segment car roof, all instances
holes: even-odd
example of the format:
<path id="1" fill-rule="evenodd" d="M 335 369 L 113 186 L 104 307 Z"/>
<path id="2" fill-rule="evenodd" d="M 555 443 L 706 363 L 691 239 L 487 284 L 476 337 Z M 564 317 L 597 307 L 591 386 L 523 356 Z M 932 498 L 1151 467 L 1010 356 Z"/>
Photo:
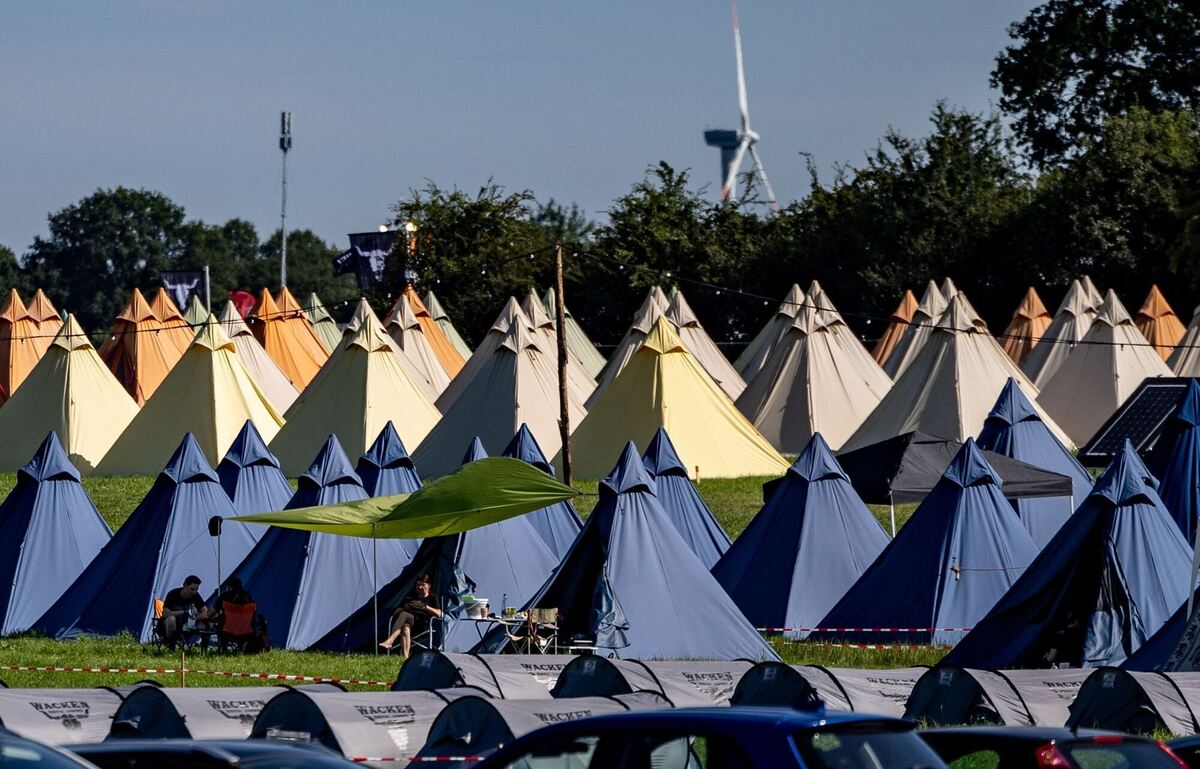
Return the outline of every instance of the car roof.
<path id="1" fill-rule="evenodd" d="M 1084 729 L 1074 730 L 1062 727 L 1014 726 L 966 726 L 944 728 L 924 729 L 919 733 L 923 736 L 929 736 L 935 740 L 943 736 L 947 738 L 972 738 L 986 737 L 994 742 L 1035 742 L 1065 741 L 1076 739 L 1086 740 L 1097 737 L 1105 737 L 1120 736 L 1130 741 L 1153 741 L 1146 738 L 1109 731 Z"/>
<path id="2" fill-rule="evenodd" d="M 336 755 L 324 747 L 307 743 L 286 742 L 269 740 L 198 740 L 178 738 L 155 739 L 149 738 L 120 738 L 98 743 L 88 743 L 69 746 L 70 751 L 83 755 L 90 754 L 147 752 L 188 754 L 197 752 L 222 757 L 243 757 L 282 750 L 301 750 L 318 752 L 324 755 Z"/>
<path id="3" fill-rule="evenodd" d="M 857 723 L 886 723 L 912 727 L 911 723 L 893 717 L 836 711 L 807 711 L 781 707 L 741 706 L 735 708 L 725 707 L 704 707 L 620 712 L 589 717 L 586 723 L 607 727 L 616 726 L 625 727 L 674 728 L 700 723 L 738 725 L 759 725 L 790 729 L 809 729 L 824 726 Z"/>

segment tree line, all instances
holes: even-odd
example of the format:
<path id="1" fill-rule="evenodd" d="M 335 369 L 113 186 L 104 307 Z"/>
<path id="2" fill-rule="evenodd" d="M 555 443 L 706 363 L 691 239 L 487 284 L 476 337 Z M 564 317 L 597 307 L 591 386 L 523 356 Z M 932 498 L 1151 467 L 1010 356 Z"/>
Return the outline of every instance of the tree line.
<path id="1" fill-rule="evenodd" d="M 1187 321 L 1200 283 L 1200 8 L 1182 0 L 1050 0 L 1010 27 L 1011 45 L 998 55 L 991 82 L 1001 93 L 998 114 L 974 114 L 943 104 L 933 105 L 927 134 L 910 138 L 890 129 L 860 162 L 841 165 L 825 180 L 811 163 L 807 194 L 773 215 L 757 200 L 752 176 L 743 202 L 721 206 L 684 171 L 659 162 L 595 222 L 577 208 L 491 182 L 472 192 L 430 184 L 407 192 L 392 208 L 397 226 L 418 225 L 413 252 L 401 237 L 372 303 L 382 310 L 402 287 L 408 269 L 421 290 L 434 289 L 469 342 L 481 339 L 506 298 L 551 283 L 553 245 L 565 247 L 567 305 L 598 343 L 617 342 L 649 285 L 679 283 L 714 338 L 732 343 L 749 338 L 775 307 L 791 283 L 819 280 L 858 333 L 872 339 L 906 288 L 918 293 L 929 278 L 952 277 L 994 329 L 1002 328 L 1028 285 L 1036 286 L 1052 311 L 1070 279 L 1085 273 L 1135 306 L 1156 282 Z M 278 280 L 279 232 L 262 239 L 250 223 L 237 219 L 218 225 L 187 219 L 182 208 L 157 192 L 119 188 L 102 190 L 49 216 L 49 235 L 37 239 L 20 258 L 0 245 L 0 281 L 25 289 L 41 286 L 92 330 L 107 328 L 130 287 L 154 288 L 159 269 L 211 265 L 214 299 L 235 288 L 276 287 Z M 298 297 L 315 290 L 332 307 L 359 294 L 351 276 L 332 277 L 330 264 L 338 249 L 306 229 L 288 235 L 289 286 Z"/>

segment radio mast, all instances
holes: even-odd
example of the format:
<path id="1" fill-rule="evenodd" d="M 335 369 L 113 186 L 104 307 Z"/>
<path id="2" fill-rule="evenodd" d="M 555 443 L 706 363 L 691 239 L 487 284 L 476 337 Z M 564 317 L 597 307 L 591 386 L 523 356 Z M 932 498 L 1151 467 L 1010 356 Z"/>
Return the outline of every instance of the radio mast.
<path id="1" fill-rule="evenodd" d="M 280 288 L 286 287 L 287 281 L 287 239 L 286 222 L 287 200 L 287 157 L 292 145 L 291 118 L 291 112 L 281 112 L 281 122 L 279 146 L 283 156 L 282 173 L 281 239 Z"/>

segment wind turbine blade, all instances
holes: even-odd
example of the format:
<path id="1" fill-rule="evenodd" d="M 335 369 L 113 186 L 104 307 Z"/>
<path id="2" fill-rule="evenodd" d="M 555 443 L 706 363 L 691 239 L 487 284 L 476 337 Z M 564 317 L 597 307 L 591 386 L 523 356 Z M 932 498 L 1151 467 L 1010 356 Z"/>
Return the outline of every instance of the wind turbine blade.
<path id="1" fill-rule="evenodd" d="M 779 208 L 777 204 L 775 195 L 769 181 L 764 167 L 754 145 L 750 145 L 748 149 L 752 159 L 755 170 L 761 179 L 767 194 L 768 201 L 773 211 L 777 212 Z"/>
<path id="2" fill-rule="evenodd" d="M 745 82 L 742 48 L 736 3 L 731 1 L 736 56 L 739 106 L 742 122 L 742 131 L 748 131 L 750 126 L 748 110 L 748 101 Z"/>
<path id="3" fill-rule="evenodd" d="M 739 145 L 732 161 L 729 167 L 725 181 L 722 190 L 720 200 L 722 203 L 727 201 L 736 199 L 736 177 L 742 161 L 746 153 L 750 146 L 750 140 L 747 136 Z"/>

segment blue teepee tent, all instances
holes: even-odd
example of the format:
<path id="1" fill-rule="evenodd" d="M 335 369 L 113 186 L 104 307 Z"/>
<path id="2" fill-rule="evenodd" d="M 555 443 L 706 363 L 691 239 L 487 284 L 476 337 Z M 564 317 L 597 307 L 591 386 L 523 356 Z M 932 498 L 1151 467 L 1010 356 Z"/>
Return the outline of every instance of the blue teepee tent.
<path id="1" fill-rule="evenodd" d="M 411 543 L 405 540 L 356 538 L 273 526 L 233 572 L 257 601 L 259 615 L 266 618 L 273 645 L 279 648 L 304 649 L 322 637 L 345 616 L 346 607 L 360 605 L 375 592 L 377 574 L 372 565 L 378 564 L 378 574 L 396 574 L 411 558 Z M 292 509 L 364 499 L 368 496 L 335 436 L 330 435 L 307 471 L 299 479 L 299 487 L 284 509 Z"/>
<path id="2" fill-rule="evenodd" d="M 561 559 L 567 552 L 582 527 L 582 522 L 569 500 L 528 514 L 524 517 L 533 527 L 556 558 Z M 554 478 L 555 471 L 544 455 L 527 425 L 522 423 L 516 434 L 503 451 L 502 456 L 519 459 L 537 467 Z"/>
<path id="3" fill-rule="evenodd" d="M 810 638 L 849 638 L 871 642 L 905 641 L 916 643 L 952 644 L 964 635 L 956 628 L 968 628 L 983 617 L 1036 557 L 1038 549 L 999 488 L 1002 481 L 970 438 L 963 445 L 933 489 L 883 552 L 819 624 L 824 628 L 911 628 L 912 632 L 815 633 Z"/>
<path id="4" fill-rule="evenodd" d="M 1089 667 L 1120 664 L 1154 634 L 1187 598 L 1191 557 L 1189 548 L 1155 490 L 1156 483 L 1128 441 L 1095 483 L 1093 490 L 1017 582 L 944 660 L 948 664 L 979 668 L 1037 667 L 1051 661 Z"/>
<path id="5" fill-rule="evenodd" d="M 368 495 L 372 497 L 385 496 L 414 492 L 422 486 L 421 479 L 416 470 L 413 462 L 394 427 L 393 423 L 389 420 L 373 443 L 357 462 L 356 471 Z"/>
<path id="6" fill-rule="evenodd" d="M 731 541 L 691 483 L 686 469 L 679 458 L 664 427 L 659 427 L 643 456 L 643 463 L 655 482 L 656 495 L 664 511 L 684 541 L 709 570 L 730 547 Z"/>
<path id="7" fill-rule="evenodd" d="M 820 433 L 816 433 L 783 478 L 769 485 L 769 498 L 745 530 L 711 572 L 755 627 L 791 628 L 815 627 L 887 546 L 890 539 L 859 497 Z M 790 631 L 789 637 L 805 637 L 807 632 Z"/>
<path id="8" fill-rule="evenodd" d="M 208 534 L 208 520 L 213 516 L 231 517 L 238 514 L 193 435 L 187 433 L 147 495 L 101 551 L 57 601 L 33 626 L 50 636 L 61 638 L 85 634 L 112 636 L 126 630 L 145 642 L 153 638 L 154 599 L 162 599 L 191 573 L 201 578 L 203 588 L 216 589 L 219 581 L 218 572 L 238 562 L 253 546 L 263 532 L 261 526 L 225 525 L 219 548 L 223 562 L 218 566 L 218 542 Z"/>
<path id="9" fill-rule="evenodd" d="M 1192 379 L 1185 396 L 1166 422 L 1153 450 L 1147 458 L 1147 466 L 1160 481 L 1158 491 L 1160 498 L 1176 522 L 1188 543 L 1194 543 L 1200 506 L 1200 380 Z"/>
<path id="10" fill-rule="evenodd" d="M 1011 500 L 1018 515 L 1039 548 L 1047 543 L 1091 490 L 1092 478 L 1087 472 L 1046 426 L 1039 414 L 1013 379 L 1009 378 L 992 410 L 986 419 L 977 441 L 980 448 L 1015 459 L 1038 468 L 1062 474 L 1071 479 L 1073 494 L 1069 497 L 1026 498 Z"/>
<path id="11" fill-rule="evenodd" d="M 111 532 L 82 487 L 79 473 L 69 460 L 55 433 L 50 431 L 27 464 L 17 471 L 16 486 L 0 506 L 0 636 L 26 630 L 57 600 L 109 540 Z"/>
<path id="12" fill-rule="evenodd" d="M 675 531 L 654 494 L 654 482 L 647 472 L 632 441 L 625 448 L 614 470 L 600 483 L 600 501 L 558 569 L 526 606 L 558 610 L 560 636 L 591 638 L 602 652 L 638 659 L 778 659 L 772 648 L 762 639 Z M 502 651 L 507 645 L 505 633 L 491 630 L 473 651 L 480 652 Z"/>
<path id="13" fill-rule="evenodd" d="M 462 459 L 461 464 L 467 464 L 474 461 L 489 457 L 480 439 L 477 436 L 472 439 L 465 452 Z"/>
<path id="14" fill-rule="evenodd" d="M 1189 622 L 1188 605 L 1186 600 L 1158 630 L 1121 664 L 1122 669 L 1137 671 L 1146 671 L 1161 670 L 1175 651 L 1187 630 Z M 1193 595 L 1193 612 L 1196 606 L 1200 606 L 1200 589 Z"/>
<path id="15" fill-rule="evenodd" d="M 226 491 L 239 515 L 245 515 L 282 510 L 292 495 L 292 489 L 280 469 L 278 460 L 268 449 L 252 421 L 247 420 L 216 469 L 221 485 Z"/>
<path id="16" fill-rule="evenodd" d="M 311 648 L 330 651 L 371 651 L 376 640 L 376 629 L 381 639 L 388 634 L 392 612 L 412 593 L 417 577 L 424 575 L 430 576 L 434 596 L 447 616 L 439 642 L 442 651 L 465 652 L 480 641 L 482 627 L 466 619 L 462 599 L 465 594 L 487 599 L 497 614 L 506 595 L 510 605 L 519 606 L 533 596 L 557 566 L 558 560 L 533 529 L 527 516 L 519 516 L 454 535 L 427 538 L 423 541 L 409 564 L 378 591 L 378 602 L 370 598 Z M 468 452 L 468 461 L 480 459 L 481 444 L 476 438 Z"/>

